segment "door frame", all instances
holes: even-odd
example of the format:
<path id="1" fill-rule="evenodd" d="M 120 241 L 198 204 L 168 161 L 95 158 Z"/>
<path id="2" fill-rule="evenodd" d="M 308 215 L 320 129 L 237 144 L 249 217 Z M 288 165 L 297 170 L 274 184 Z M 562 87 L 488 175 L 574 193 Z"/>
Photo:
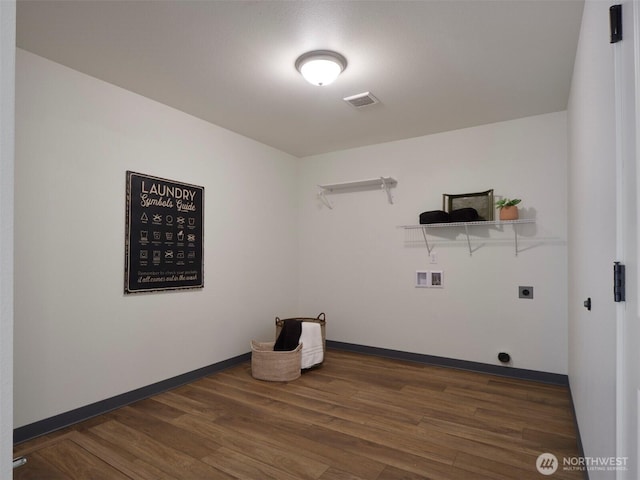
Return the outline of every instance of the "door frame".
<path id="1" fill-rule="evenodd" d="M 640 343 L 640 338 L 631 338 L 639 335 L 640 329 L 629 324 L 640 320 L 639 287 L 640 270 L 638 259 L 640 232 L 638 231 L 640 210 L 638 190 L 640 183 L 639 169 L 640 147 L 637 141 L 640 136 L 640 101 L 638 97 L 638 87 L 640 80 L 640 6 L 636 0 L 623 1 L 623 40 L 613 45 L 615 86 L 616 162 L 616 258 L 627 265 L 627 301 L 616 304 L 616 457 L 621 458 L 635 458 L 626 470 L 616 470 L 616 479 L 620 480 L 636 478 L 640 471 L 638 460 L 640 453 L 640 420 L 638 410 L 640 403 L 636 392 L 640 386 L 631 357 Z"/>

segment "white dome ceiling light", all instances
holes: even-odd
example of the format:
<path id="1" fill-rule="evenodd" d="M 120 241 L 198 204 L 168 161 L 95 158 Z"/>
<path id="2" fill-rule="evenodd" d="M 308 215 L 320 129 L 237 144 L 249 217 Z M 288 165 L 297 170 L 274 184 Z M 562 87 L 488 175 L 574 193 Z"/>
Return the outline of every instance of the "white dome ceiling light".
<path id="1" fill-rule="evenodd" d="M 336 52 L 325 50 L 315 50 L 302 55 L 295 61 L 295 67 L 308 82 L 317 86 L 325 86 L 331 84 L 347 66 L 347 61 L 345 57 Z"/>

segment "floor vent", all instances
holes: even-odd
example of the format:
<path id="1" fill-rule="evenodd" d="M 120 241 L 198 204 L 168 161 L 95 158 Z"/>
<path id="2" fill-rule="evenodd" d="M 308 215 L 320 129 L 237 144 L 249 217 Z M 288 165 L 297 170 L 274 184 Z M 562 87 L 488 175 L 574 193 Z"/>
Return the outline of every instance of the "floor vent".
<path id="1" fill-rule="evenodd" d="M 360 108 L 379 103 L 379 100 L 369 92 L 366 92 L 358 94 L 352 96 L 346 97 L 343 100 L 345 101 L 355 108 Z"/>

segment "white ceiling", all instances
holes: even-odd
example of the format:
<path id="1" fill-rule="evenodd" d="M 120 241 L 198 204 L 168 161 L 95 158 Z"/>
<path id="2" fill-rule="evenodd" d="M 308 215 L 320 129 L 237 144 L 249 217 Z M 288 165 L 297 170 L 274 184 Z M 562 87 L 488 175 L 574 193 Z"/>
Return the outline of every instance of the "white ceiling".
<path id="1" fill-rule="evenodd" d="M 412 137 L 566 109 L 583 5 L 580 0 L 308 1 L 209 1 L 17 0 L 17 46 L 297 156 L 303 156 Z M 337 50 L 349 60 L 347 68 L 334 84 L 318 88 L 305 82 L 293 66 L 298 55 L 314 49 Z M 382 102 L 357 111 L 341 98 L 366 91 L 373 93 Z"/>

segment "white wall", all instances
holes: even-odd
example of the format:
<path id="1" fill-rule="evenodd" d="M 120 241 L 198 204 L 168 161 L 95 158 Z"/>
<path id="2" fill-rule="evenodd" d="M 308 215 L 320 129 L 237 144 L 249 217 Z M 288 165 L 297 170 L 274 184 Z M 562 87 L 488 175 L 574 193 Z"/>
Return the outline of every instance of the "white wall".
<path id="1" fill-rule="evenodd" d="M 17 50 L 15 296 L 15 427 L 20 426 L 248 352 L 251 338 L 268 339 L 274 335 L 273 317 L 295 314 L 297 287 L 297 159 L 288 155 L 145 98 L 87 76 L 24 51 Z M 123 295 L 125 200 L 125 170 L 134 171 L 205 186 L 205 230 L 204 289 L 156 294 Z"/>
<path id="2" fill-rule="evenodd" d="M 600 1 L 587 1 L 584 8 L 581 32 L 576 58 L 568 112 L 569 126 L 569 265 L 569 377 L 585 455 L 590 456 L 616 456 L 616 411 L 616 311 L 612 296 L 612 266 L 616 256 L 616 227 L 615 102 L 613 46 L 609 44 L 608 4 Z M 615 478 L 615 472 L 590 472 L 591 479 Z M 592 298 L 592 311 L 586 311 L 582 302 L 588 297 Z"/>
<path id="3" fill-rule="evenodd" d="M 1 1 L 0 6 L 0 433 L 0 478 L 10 478 L 12 474 L 13 383 L 13 258 L 14 188 L 13 184 L 14 172 L 14 124 L 15 50 L 15 22 L 16 6 L 15 1 Z"/>
<path id="4" fill-rule="evenodd" d="M 498 364 L 497 352 L 509 351 L 514 367 L 567 374 L 566 167 L 566 114 L 562 112 L 305 158 L 302 162 L 300 182 L 300 310 L 310 314 L 325 310 L 328 320 L 327 337 L 333 340 L 494 364 Z M 397 226 L 418 223 L 419 212 L 440 209 L 442 194 L 481 191 L 491 188 L 499 195 L 523 198 L 521 217 L 536 217 L 536 226 L 522 226 L 524 250 L 515 258 L 512 231 L 485 233 L 492 238 L 470 256 L 464 238 L 436 245 L 438 264 L 430 265 L 425 247 Z M 316 185 L 370 178 L 388 175 L 398 179 L 394 205 L 389 205 L 383 192 L 371 191 L 330 195 L 334 210 L 327 209 L 316 199 Z M 414 289 L 415 270 L 444 270 L 445 289 Z M 518 299 L 518 285 L 534 286 L 534 300 Z"/>

